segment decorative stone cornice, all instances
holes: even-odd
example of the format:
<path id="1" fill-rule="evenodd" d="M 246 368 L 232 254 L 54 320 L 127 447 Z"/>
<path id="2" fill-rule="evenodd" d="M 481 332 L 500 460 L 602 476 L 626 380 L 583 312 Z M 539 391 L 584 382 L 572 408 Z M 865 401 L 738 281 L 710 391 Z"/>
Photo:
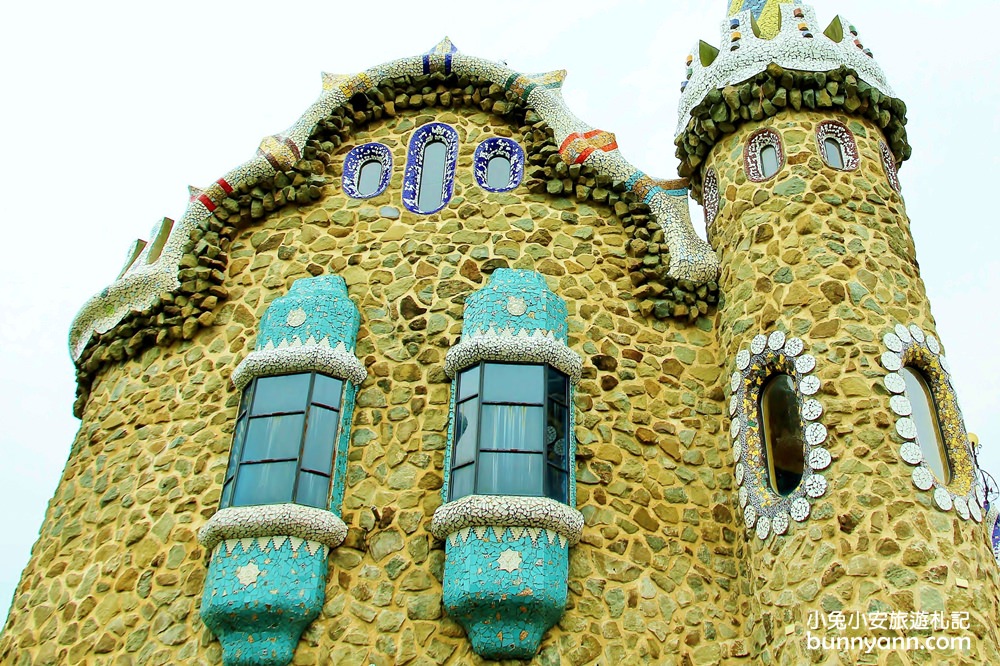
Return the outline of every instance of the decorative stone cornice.
<path id="1" fill-rule="evenodd" d="M 306 344 L 281 346 L 252 351 L 234 370 L 232 380 L 237 389 L 241 390 L 253 379 L 260 376 L 315 371 L 350 381 L 359 386 L 367 376 L 367 372 L 358 359 L 341 343 L 332 349 L 325 340 L 319 343 L 309 340 Z"/>
<path id="2" fill-rule="evenodd" d="M 430 528 L 432 535 L 443 539 L 454 533 L 467 528 L 484 527 L 524 527 L 550 530 L 566 538 L 571 546 L 578 543 L 582 535 L 584 517 L 579 511 L 567 505 L 548 498 L 535 497 L 482 495 L 470 495 L 443 505 L 435 511 Z"/>
<path id="3" fill-rule="evenodd" d="M 289 536 L 320 543 L 331 548 L 339 546 L 347 536 L 347 525 L 331 511 L 295 504 L 285 504 L 232 507 L 218 511 L 199 531 L 198 542 L 209 551 L 224 540 L 278 536 Z"/>
<path id="4" fill-rule="evenodd" d="M 491 329 L 484 333 L 477 333 L 451 348 L 445 358 L 445 372 L 450 377 L 465 368 L 482 361 L 509 361 L 533 363 L 546 363 L 568 375 L 574 385 L 579 382 L 582 370 L 582 359 L 564 343 L 558 340 L 554 336 L 538 331 L 530 334 L 523 329 L 516 333 L 509 329 L 497 331 Z"/>

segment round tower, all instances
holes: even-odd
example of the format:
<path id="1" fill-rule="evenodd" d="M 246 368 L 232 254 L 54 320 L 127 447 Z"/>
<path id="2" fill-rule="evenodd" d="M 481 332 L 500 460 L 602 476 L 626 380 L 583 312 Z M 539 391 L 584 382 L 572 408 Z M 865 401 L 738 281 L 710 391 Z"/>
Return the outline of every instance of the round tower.
<path id="1" fill-rule="evenodd" d="M 692 177 L 693 196 L 704 206 L 709 241 L 720 258 L 719 350 L 725 364 L 730 428 L 721 445 L 730 450 L 737 510 L 746 528 L 740 560 L 746 635 L 750 657 L 782 663 L 835 663 L 838 651 L 864 652 L 863 639 L 879 640 L 878 659 L 920 651 L 997 661 L 996 613 L 1000 579 L 982 523 L 985 490 L 964 425 L 918 267 L 896 166 L 910 154 L 905 132 L 906 112 L 853 25 L 837 16 L 824 30 L 811 7 L 795 2 L 734 2 L 722 26 L 722 47 L 700 43 L 689 56 L 676 141 L 683 175 Z"/>

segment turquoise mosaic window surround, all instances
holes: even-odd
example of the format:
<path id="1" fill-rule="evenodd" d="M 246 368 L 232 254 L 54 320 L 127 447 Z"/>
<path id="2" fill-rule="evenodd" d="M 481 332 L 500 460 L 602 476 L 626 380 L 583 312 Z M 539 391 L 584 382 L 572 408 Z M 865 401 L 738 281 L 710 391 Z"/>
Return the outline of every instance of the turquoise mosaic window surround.
<path id="1" fill-rule="evenodd" d="M 528 270 L 499 269 L 492 274 L 487 285 L 467 298 L 461 340 L 446 356 L 446 372 L 453 377 L 451 419 L 445 469 L 450 470 L 442 490 L 446 503 L 436 510 L 430 531 L 446 541 L 443 603 L 448 614 L 465 629 L 475 652 L 486 659 L 530 659 L 538 650 L 544 633 L 558 621 L 566 607 L 570 547 L 580 539 L 584 517 L 575 508 L 574 440 L 572 433 L 572 385 L 579 380 L 581 360 L 567 345 L 567 304 L 549 289 L 544 277 Z"/>
<path id="2" fill-rule="evenodd" d="M 345 281 L 337 275 L 296 280 L 287 294 L 274 300 L 261 320 L 255 348 L 233 372 L 233 384 L 243 392 L 219 510 L 199 532 L 199 541 L 212 552 L 202 600 L 201 618 L 222 644 L 224 666 L 288 665 L 303 629 L 318 616 L 324 604 L 329 549 L 340 545 L 348 530 L 339 516 L 343 498 L 348 446 L 356 389 L 368 374 L 353 353 L 361 317 L 348 296 Z"/>

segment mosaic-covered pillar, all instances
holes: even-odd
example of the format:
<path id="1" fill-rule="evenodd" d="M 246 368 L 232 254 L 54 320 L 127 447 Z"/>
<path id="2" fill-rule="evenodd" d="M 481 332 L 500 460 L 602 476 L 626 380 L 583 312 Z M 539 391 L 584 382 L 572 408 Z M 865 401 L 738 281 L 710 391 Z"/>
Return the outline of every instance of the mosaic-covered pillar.
<path id="1" fill-rule="evenodd" d="M 574 472 L 575 441 L 572 435 L 571 387 L 579 381 L 582 360 L 567 347 L 566 303 L 549 290 L 543 277 L 533 271 L 498 269 L 484 288 L 470 297 L 466 302 L 462 339 L 446 356 L 446 373 L 456 378 L 452 393 L 452 409 L 442 506 L 435 512 L 430 531 L 447 542 L 444 575 L 444 603 L 447 613 L 465 629 L 476 654 L 489 659 L 528 659 L 538 651 L 544 633 L 560 619 L 566 606 L 570 547 L 579 541 L 585 519 L 574 507 L 576 499 Z M 497 366 L 505 372 L 525 367 L 546 378 L 543 403 L 549 420 L 536 441 L 542 442 L 541 467 L 549 477 L 538 484 L 536 494 L 495 494 L 506 482 L 496 476 L 518 476 L 522 472 L 493 468 L 492 494 L 483 494 L 485 457 L 496 453 L 499 426 L 490 426 L 485 410 L 472 419 L 455 407 L 464 398 L 456 392 L 462 373 L 474 372 L 485 405 L 491 368 Z M 478 428 L 474 446 L 477 469 L 473 483 L 458 492 L 452 478 L 458 468 L 455 458 L 467 428 Z M 566 384 L 567 418 L 557 417 L 560 402 L 547 403 L 562 381 Z M 531 393 L 531 386 L 518 386 L 512 392 Z M 515 400 L 505 408 L 528 410 Z M 523 469 L 536 469 L 534 460 Z"/>
<path id="2" fill-rule="evenodd" d="M 201 619 L 221 641 L 225 666 L 283 666 L 289 664 L 302 631 L 319 615 L 325 599 L 328 551 L 342 543 L 348 530 L 339 515 L 343 497 L 350 424 L 356 389 L 367 374 L 353 352 L 360 321 L 357 309 L 348 298 L 345 281 L 337 275 L 296 280 L 288 294 L 275 300 L 262 318 L 256 347 L 233 372 L 233 383 L 243 394 L 220 509 L 201 530 L 198 541 L 212 553 L 202 598 Z M 308 391 L 302 399 L 302 415 L 255 416 L 251 404 L 255 390 L 250 386 L 256 379 L 299 378 Z M 278 463 L 270 475 L 261 473 L 262 462 L 247 462 L 252 450 L 267 448 L 265 459 L 288 442 L 298 459 Z M 312 431 L 330 433 L 323 445 L 333 458 L 317 462 L 316 446 L 308 437 L 307 422 Z M 291 399 L 283 386 L 266 389 L 270 401 Z M 282 470 L 294 469 L 288 489 L 273 480 Z M 287 493 L 287 502 L 260 501 Z M 298 430 L 288 428 L 288 418 L 298 418 Z M 330 424 L 324 432 L 318 425 L 324 417 Z M 340 387 L 333 400 L 330 387 Z"/>

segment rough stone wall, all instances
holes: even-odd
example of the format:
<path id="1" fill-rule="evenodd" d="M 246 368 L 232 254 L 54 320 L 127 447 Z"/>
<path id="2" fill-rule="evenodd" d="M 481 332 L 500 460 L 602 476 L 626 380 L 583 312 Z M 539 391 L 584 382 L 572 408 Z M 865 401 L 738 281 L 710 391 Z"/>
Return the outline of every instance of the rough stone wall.
<path id="1" fill-rule="evenodd" d="M 426 530 L 440 500 L 450 384 L 443 372 L 444 353 L 459 339 L 463 301 L 498 265 L 538 270 L 569 306 L 570 346 L 584 358 L 584 377 L 576 392 L 578 506 L 587 520 L 582 542 L 571 551 L 569 609 L 545 640 L 536 664 L 637 663 L 710 664 L 745 651 L 739 639 L 738 534 L 732 514 L 732 467 L 718 447 L 724 436 L 722 369 L 716 349 L 716 322 L 702 315 L 689 324 L 660 320 L 633 298 L 635 251 L 613 208 L 523 186 L 510 194 L 486 194 L 475 185 L 471 167 L 474 145 L 492 135 L 521 137 L 519 127 L 486 113 L 463 110 L 403 112 L 361 128 L 326 167 L 330 181 L 317 202 L 282 208 L 251 223 L 226 246 L 225 300 L 190 340 L 175 340 L 99 370 L 84 408 L 83 422 L 0 641 L 0 663 L 6 665 L 219 663 L 222 650 L 197 617 L 207 557 L 194 535 L 217 508 L 239 397 L 228 380 L 237 363 L 251 350 L 258 322 L 270 302 L 299 278 L 334 271 L 345 278 L 362 317 L 358 354 L 370 374 L 357 395 L 342 517 L 351 529 L 346 542 L 332 553 L 325 610 L 300 641 L 295 664 L 337 664 L 480 663 L 457 625 L 441 614 L 441 579 L 444 549 Z M 461 139 L 455 196 L 443 212 L 427 217 L 410 214 L 399 203 L 407 139 L 414 128 L 433 119 L 455 125 Z M 377 140 L 391 147 L 396 166 L 387 192 L 364 202 L 343 197 L 339 182 L 341 163 L 350 146 Z"/>
<path id="2" fill-rule="evenodd" d="M 724 296 L 718 321 L 725 374 L 735 371 L 735 355 L 754 335 L 778 329 L 802 338 L 818 362 L 816 373 L 823 382 L 821 394 L 834 462 L 825 473 L 831 488 L 815 504 L 806 523 L 794 523 L 786 536 L 761 541 L 754 536 L 737 538 L 745 628 L 753 658 L 779 664 L 848 663 L 843 655 L 806 653 L 804 632 L 809 612 L 929 611 L 970 612 L 973 652 L 965 657 L 946 652 L 885 652 L 874 656 L 878 663 L 996 663 L 999 659 L 996 628 L 1000 579 L 981 526 L 933 508 L 929 493 L 919 492 L 910 480 L 910 468 L 898 457 L 899 443 L 879 360 L 882 336 L 898 321 L 936 334 L 901 197 L 891 189 L 879 157 L 880 130 L 871 122 L 836 113 L 784 112 L 762 122 L 747 124 L 715 145 L 704 167 L 718 171 L 720 211 L 709 237 L 723 264 L 719 283 Z M 743 149 L 751 134 L 761 127 L 769 127 L 781 134 L 788 160 L 775 178 L 763 183 L 749 182 L 743 168 Z M 822 162 L 814 132 L 817 121 L 837 119 L 853 130 L 862 162 L 856 172 L 835 171 Z"/>

